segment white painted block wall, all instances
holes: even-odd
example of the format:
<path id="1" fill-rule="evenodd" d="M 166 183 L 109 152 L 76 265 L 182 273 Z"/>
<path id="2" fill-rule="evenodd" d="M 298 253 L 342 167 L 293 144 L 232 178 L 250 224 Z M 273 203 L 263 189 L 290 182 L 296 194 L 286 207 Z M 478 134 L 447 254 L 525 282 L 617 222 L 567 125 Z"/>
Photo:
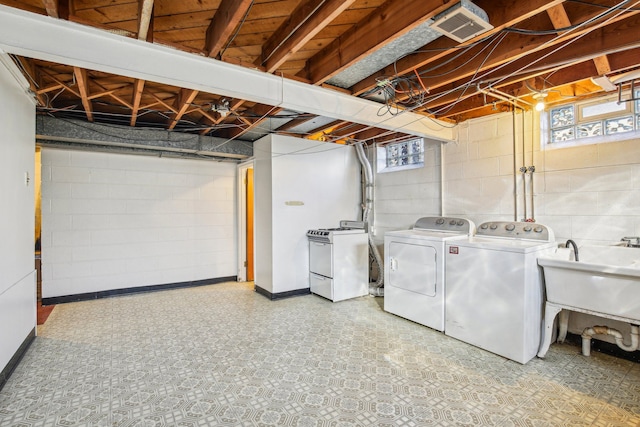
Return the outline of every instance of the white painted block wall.
<path id="1" fill-rule="evenodd" d="M 32 330 L 36 327 L 36 297 L 34 259 L 34 191 L 33 180 L 26 184 L 25 177 L 27 173 L 30 179 L 34 177 L 35 147 L 35 106 L 26 94 L 25 86 L 20 85 L 2 63 L 0 63 L 0 270 L 0 371 L 4 370 L 11 359 Z"/>
<path id="2" fill-rule="evenodd" d="M 375 174 L 375 189 L 374 193 L 375 205 L 374 219 L 375 223 L 375 242 L 382 246 L 385 232 L 402 229 L 409 229 L 419 217 L 440 215 L 441 188 L 440 181 L 441 169 L 440 165 L 441 143 L 425 141 L 424 168 Z M 375 166 L 375 155 L 370 148 L 368 156 Z"/>
<path id="3" fill-rule="evenodd" d="M 214 162 L 56 149 L 42 149 L 42 294 L 46 298 L 144 286 L 176 283 L 235 276 L 237 271 L 235 196 L 235 164 Z"/>

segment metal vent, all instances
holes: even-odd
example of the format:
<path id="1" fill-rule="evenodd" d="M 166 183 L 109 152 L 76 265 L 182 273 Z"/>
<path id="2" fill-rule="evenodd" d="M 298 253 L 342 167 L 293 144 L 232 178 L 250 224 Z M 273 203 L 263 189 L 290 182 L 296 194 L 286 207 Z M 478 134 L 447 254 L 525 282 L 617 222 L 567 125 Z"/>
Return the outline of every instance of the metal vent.
<path id="1" fill-rule="evenodd" d="M 471 2 L 464 0 L 436 17 L 434 22 L 431 27 L 450 38 L 459 42 L 464 42 L 479 34 L 484 33 L 494 27 L 489 23 L 486 13 Z"/>

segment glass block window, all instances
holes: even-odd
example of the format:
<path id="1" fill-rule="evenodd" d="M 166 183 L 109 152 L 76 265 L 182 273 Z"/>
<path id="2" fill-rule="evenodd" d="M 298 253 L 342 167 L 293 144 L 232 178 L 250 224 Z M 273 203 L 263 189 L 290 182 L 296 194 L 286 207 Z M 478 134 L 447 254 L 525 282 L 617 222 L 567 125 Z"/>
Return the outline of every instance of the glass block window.
<path id="1" fill-rule="evenodd" d="M 618 118 L 610 119 L 605 121 L 605 130 L 607 135 L 618 133 L 633 131 L 634 129 L 633 116 L 629 116 L 627 117 Z"/>
<path id="2" fill-rule="evenodd" d="M 592 100 L 560 106 L 550 109 L 546 118 L 544 127 L 548 133 L 548 140 L 551 144 L 591 138 L 605 137 L 632 132 L 640 132 L 640 90 L 634 90 L 634 100 L 619 102 L 617 97 L 608 96 L 598 100 Z M 597 142 L 602 142 L 602 139 L 596 139 Z"/>
<path id="3" fill-rule="evenodd" d="M 414 138 L 409 140 L 387 144 L 377 148 L 377 172 L 389 172 L 424 167 L 424 138 Z"/>
<path id="4" fill-rule="evenodd" d="M 401 166 L 418 165 L 424 163 L 424 147 L 422 138 L 415 139 L 386 145 L 386 163 L 389 168 Z"/>

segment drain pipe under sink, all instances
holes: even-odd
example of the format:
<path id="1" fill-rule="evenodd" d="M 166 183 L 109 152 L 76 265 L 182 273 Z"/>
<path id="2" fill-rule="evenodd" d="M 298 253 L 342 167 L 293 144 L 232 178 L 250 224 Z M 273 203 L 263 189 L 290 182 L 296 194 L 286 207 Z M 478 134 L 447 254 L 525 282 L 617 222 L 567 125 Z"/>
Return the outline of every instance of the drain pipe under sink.
<path id="1" fill-rule="evenodd" d="M 375 284 L 369 286 L 369 293 L 373 296 L 383 296 L 384 265 L 379 251 L 374 241 L 372 233 L 372 228 L 369 222 L 373 198 L 373 175 L 371 165 L 366 156 L 363 146 L 364 142 L 356 142 L 354 144 L 358 159 L 361 164 L 365 179 L 365 191 L 363 195 L 363 207 L 362 220 L 368 225 L 367 229 L 369 245 L 375 261 L 378 267 L 378 278 Z"/>
<path id="2" fill-rule="evenodd" d="M 621 349 L 629 352 L 638 350 L 639 346 L 639 326 L 631 324 L 631 345 L 625 345 L 621 331 L 605 326 L 596 326 L 585 328 L 582 334 L 582 354 L 585 356 L 590 356 L 590 352 L 591 340 L 593 335 L 609 335 L 614 337 L 616 343 Z"/>

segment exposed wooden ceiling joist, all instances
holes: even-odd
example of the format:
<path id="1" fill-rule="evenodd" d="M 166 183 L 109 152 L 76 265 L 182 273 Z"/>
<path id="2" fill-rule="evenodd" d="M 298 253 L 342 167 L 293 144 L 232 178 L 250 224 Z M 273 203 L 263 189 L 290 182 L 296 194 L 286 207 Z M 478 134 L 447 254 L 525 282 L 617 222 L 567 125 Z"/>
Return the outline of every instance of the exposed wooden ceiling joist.
<path id="1" fill-rule="evenodd" d="M 15 58 L 38 98 L 38 112 L 97 121 L 114 121 L 132 126 L 147 126 L 245 140 L 273 131 L 302 135 L 309 131 L 308 119 L 319 113 L 318 123 L 330 123 L 311 132 L 381 141 L 403 137 L 385 122 L 399 119 L 391 115 L 389 106 L 424 109 L 406 131 L 434 126 L 423 116 L 432 115 L 457 121 L 501 111 L 508 106 L 485 104 L 485 96 L 477 92 L 476 84 L 491 85 L 515 97 L 530 99 L 532 89 L 588 95 L 601 89 L 586 81 L 590 77 L 605 75 L 611 77 L 623 72 L 640 69 L 640 43 L 635 35 L 640 34 L 640 0 L 632 0 L 619 7 L 619 0 L 531 0 L 520 2 L 509 0 L 472 0 L 486 12 L 493 29 L 461 43 L 442 36 L 345 89 L 330 86 L 331 78 L 441 12 L 457 4 L 460 0 L 427 0 L 419 2 L 407 0 L 187 0 L 179 2 L 141 0 L 0 0 L 0 5 L 60 19 L 41 22 L 48 29 L 51 22 L 73 25 L 65 20 L 156 45 L 170 46 L 179 55 L 209 56 L 228 63 L 242 66 L 236 77 L 214 85 L 207 83 L 228 77 L 214 72 L 198 77 L 204 84 L 173 77 L 161 78 L 172 59 L 149 59 L 148 55 L 127 53 L 111 59 L 120 66 L 91 68 L 90 62 L 54 63 L 48 57 Z M 379 116 L 374 120 L 359 121 L 343 113 L 362 107 L 358 102 L 336 103 L 333 95 L 310 93 L 283 104 L 282 99 L 298 88 L 298 84 L 334 89 L 337 97 L 365 96 L 375 100 Z M 247 68 L 277 74 L 276 79 L 248 88 Z M 74 33 L 78 36 L 57 42 L 60 47 L 84 42 L 97 52 L 98 44 L 92 34 Z M 412 89 L 412 95 L 383 91 L 380 82 L 394 86 L 405 81 Z M 269 123 L 276 130 L 264 127 L 265 115 L 274 116 L 283 107 L 303 115 L 290 117 L 282 116 Z M 4 46 L 2 37 L 12 39 L 23 27 L 12 28 L 11 32 L 0 30 L 0 46 Z M 153 68 L 136 67 L 136 73 L 129 73 L 129 64 L 137 64 L 143 57 Z M 581 25 L 599 14 L 608 14 L 607 18 Z M 335 108 L 314 109 L 314 104 L 332 104 Z M 230 114 L 217 107 L 228 102 Z M 4 10 L 0 7 L 0 26 Z"/>

